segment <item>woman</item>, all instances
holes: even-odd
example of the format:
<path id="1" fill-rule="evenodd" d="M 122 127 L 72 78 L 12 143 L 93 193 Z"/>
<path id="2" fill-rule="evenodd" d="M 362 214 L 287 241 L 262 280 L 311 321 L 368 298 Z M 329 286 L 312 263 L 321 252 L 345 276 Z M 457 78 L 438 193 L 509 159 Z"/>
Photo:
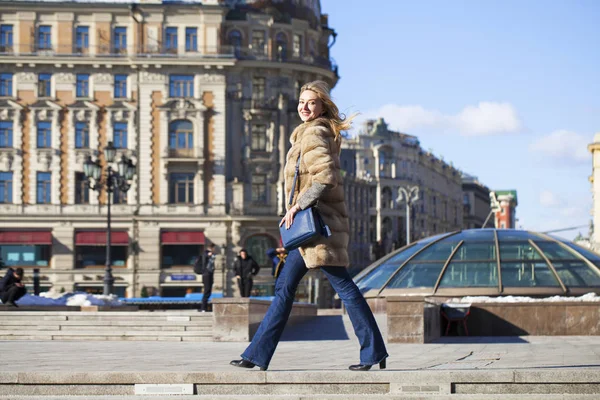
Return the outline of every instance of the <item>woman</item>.
<path id="1" fill-rule="evenodd" d="M 287 155 L 284 172 L 286 193 L 285 199 L 289 199 L 298 156 L 301 160 L 297 189 L 292 202 L 280 224 L 290 227 L 297 212 L 317 203 L 322 217 L 333 233 L 329 238 L 322 237 L 299 249 L 290 251 L 275 287 L 275 297 L 251 343 L 238 360 L 230 361 L 232 365 L 244 368 L 260 367 L 263 371 L 267 369 L 273 355 L 291 311 L 297 287 L 303 276 L 312 268 L 321 268 L 344 303 L 361 346 L 360 355 L 360 364 L 349 366 L 350 370 L 366 371 L 379 362 L 380 369 L 385 369 L 387 354 L 384 342 L 373 315 L 364 298 L 346 270 L 349 263 L 347 248 L 349 237 L 349 224 L 344 198 L 343 183 L 340 170 L 341 132 L 350 128 L 352 118 L 346 119 L 341 117 L 337 107 L 330 98 L 328 85 L 320 80 L 304 85 L 300 91 L 298 112 L 303 123 L 294 130 L 290 140 L 292 145 Z"/>

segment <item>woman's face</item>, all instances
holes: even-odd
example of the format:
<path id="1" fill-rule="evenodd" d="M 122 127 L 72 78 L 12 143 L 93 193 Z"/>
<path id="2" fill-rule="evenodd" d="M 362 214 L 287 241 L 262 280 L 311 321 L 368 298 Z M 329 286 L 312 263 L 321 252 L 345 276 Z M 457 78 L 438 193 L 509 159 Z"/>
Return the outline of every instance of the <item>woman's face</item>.
<path id="1" fill-rule="evenodd" d="M 304 122 L 312 120 L 322 115 L 323 113 L 323 104 L 314 91 L 310 90 L 306 90 L 301 93 L 298 105 L 298 112 L 301 119 Z"/>

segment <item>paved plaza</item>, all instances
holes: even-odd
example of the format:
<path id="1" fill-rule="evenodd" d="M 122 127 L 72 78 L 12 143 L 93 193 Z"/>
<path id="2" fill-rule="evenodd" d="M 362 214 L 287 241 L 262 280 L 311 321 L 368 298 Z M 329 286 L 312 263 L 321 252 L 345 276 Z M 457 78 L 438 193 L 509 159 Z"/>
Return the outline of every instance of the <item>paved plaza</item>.
<path id="1" fill-rule="evenodd" d="M 189 342 L 99 341 L 49 341 L 45 342 L 27 341 L 1 341 L 0 349 L 1 358 L 11 360 L 10 364 L 0 363 L 0 371 L 5 372 L 134 371 L 146 372 L 167 371 L 171 372 L 242 371 L 228 365 L 229 361 L 239 357 L 248 343 Z M 518 337 L 449 337 L 432 344 L 388 344 L 389 359 L 387 364 L 388 370 L 406 371 L 415 370 L 488 370 L 511 369 L 600 369 L 600 336 L 537 337 L 533 336 Z M 308 322 L 287 328 L 268 371 L 292 371 L 347 370 L 348 365 L 359 363 L 359 346 L 346 316 L 318 317 Z M 385 316 L 378 316 L 379 327 L 386 327 Z"/>
<path id="2" fill-rule="evenodd" d="M 347 370 L 348 365 L 359 362 L 359 346 L 346 316 L 320 316 L 287 329 L 268 371 L 244 370 L 230 366 L 229 361 L 238 357 L 248 344 L 238 342 L 85 341 L 0 341 L 0 356 L 11 363 L 0 363 L 0 399 L 21 400 L 40 399 L 65 400 L 140 399 L 134 392 L 144 386 L 179 387 L 187 386 L 195 393 L 188 395 L 176 395 L 176 399 L 263 400 L 416 400 L 502 399 L 507 400 L 584 400 L 599 399 L 600 392 L 600 336 L 535 337 L 449 337 L 432 344 L 388 344 L 389 359 L 386 371 L 352 372 Z M 386 327 L 385 316 L 377 316 L 379 326 Z"/>

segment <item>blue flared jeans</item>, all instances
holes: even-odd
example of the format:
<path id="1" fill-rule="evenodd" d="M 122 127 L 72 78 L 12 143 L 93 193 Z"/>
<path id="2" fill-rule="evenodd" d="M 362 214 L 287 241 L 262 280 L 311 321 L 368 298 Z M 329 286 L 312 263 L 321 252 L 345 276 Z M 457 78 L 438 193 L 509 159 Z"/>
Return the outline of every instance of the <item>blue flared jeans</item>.
<path id="1" fill-rule="evenodd" d="M 294 250 L 289 253 L 281 273 L 276 282 L 274 299 L 271 304 L 250 344 L 240 357 L 263 368 L 267 368 L 273 356 L 291 312 L 297 287 L 308 270 L 298 250 Z M 383 339 L 372 312 L 367 303 L 345 268 L 332 266 L 320 267 L 344 303 L 360 345 L 360 363 L 367 365 L 377 364 L 388 356 Z"/>

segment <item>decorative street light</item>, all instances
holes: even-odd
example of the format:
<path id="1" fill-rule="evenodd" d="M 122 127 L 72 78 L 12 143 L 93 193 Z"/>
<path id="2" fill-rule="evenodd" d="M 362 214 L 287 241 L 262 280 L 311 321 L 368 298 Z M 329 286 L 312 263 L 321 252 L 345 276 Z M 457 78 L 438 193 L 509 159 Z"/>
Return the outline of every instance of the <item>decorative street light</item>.
<path id="1" fill-rule="evenodd" d="M 398 192 L 397 202 L 406 201 L 406 244 L 409 245 L 410 243 L 410 208 L 412 204 L 419 200 L 419 186 L 415 186 L 411 187 L 399 187 Z"/>
<path id="2" fill-rule="evenodd" d="M 88 155 L 83 167 L 90 189 L 100 192 L 105 188 L 107 192 L 107 225 L 106 248 L 106 257 L 103 294 L 108 295 L 112 294 L 114 279 L 111 266 L 111 194 L 117 189 L 121 192 L 126 193 L 132 185 L 128 182 L 132 180 L 136 172 L 136 168 L 131 159 L 123 155 L 117 165 L 116 172 L 111 165 L 115 160 L 117 149 L 113 146 L 113 142 L 109 142 L 103 151 L 107 166 L 106 174 L 102 176 L 102 168 L 98 159 L 94 161 Z"/>

